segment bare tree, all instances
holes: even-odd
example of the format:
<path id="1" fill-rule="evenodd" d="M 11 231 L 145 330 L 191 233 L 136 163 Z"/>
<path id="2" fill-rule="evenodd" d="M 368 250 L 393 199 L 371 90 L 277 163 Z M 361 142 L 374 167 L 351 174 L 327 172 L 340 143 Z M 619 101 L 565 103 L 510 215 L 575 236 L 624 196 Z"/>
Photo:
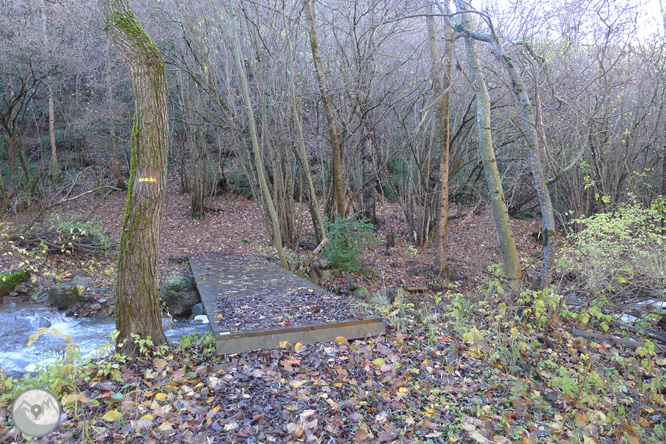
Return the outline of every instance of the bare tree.
<path id="1" fill-rule="evenodd" d="M 438 186 L 439 198 L 439 210 L 437 220 L 436 261 L 437 266 L 440 271 L 449 274 L 446 252 L 448 247 L 446 243 L 449 200 L 449 152 L 450 126 L 449 117 L 452 56 L 453 39 L 451 30 L 449 26 L 445 26 L 445 43 L 444 68 L 441 62 L 438 48 L 432 4 L 428 3 L 426 22 L 427 22 L 429 45 L 432 68 L 431 73 L 435 98 L 437 105 L 437 124 L 440 152 Z"/>
<path id="2" fill-rule="evenodd" d="M 320 92 L 328 125 L 329 135 L 329 139 L 332 149 L 332 163 L 333 193 L 337 211 L 337 216 L 341 218 L 344 217 L 345 206 L 344 205 L 344 186 L 342 168 L 342 158 L 338 128 L 335 118 L 321 58 L 319 48 L 319 44 L 317 36 L 317 27 L 314 4 L 314 0 L 304 0 L 305 11 L 308 24 L 311 49 Z"/>
<path id="3" fill-rule="evenodd" d="M 257 172 L 262 194 L 272 223 L 273 233 L 273 242 L 278 254 L 282 267 L 288 270 L 289 266 L 283 247 L 280 226 L 275 209 L 272 197 L 266 181 L 261 151 L 259 145 L 253 108 L 249 93 L 248 82 L 241 59 L 237 28 L 235 16 L 235 12 L 232 0 L 230 0 L 229 7 L 232 24 L 232 36 L 233 40 L 232 47 L 236 68 L 240 77 L 242 92 L 249 123 L 251 143 L 255 159 Z"/>

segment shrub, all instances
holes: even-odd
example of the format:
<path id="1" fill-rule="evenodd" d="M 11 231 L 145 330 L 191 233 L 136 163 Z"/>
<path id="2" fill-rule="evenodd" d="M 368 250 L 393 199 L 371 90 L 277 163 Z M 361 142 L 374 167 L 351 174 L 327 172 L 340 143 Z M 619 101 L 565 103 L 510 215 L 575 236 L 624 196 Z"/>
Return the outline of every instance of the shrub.
<path id="1" fill-rule="evenodd" d="M 559 263 L 561 271 L 568 272 L 572 271 L 583 278 L 589 290 L 597 292 L 603 290 L 613 290 L 613 285 L 632 283 L 650 289 L 664 290 L 666 286 L 666 231 L 664 227 L 666 212 L 666 201 L 662 197 L 646 208 L 635 202 L 619 205 L 614 211 L 581 218 L 571 221 L 585 227 L 580 231 L 567 236 L 571 244 L 563 251 L 563 257 Z"/>
<path id="2" fill-rule="evenodd" d="M 90 244 L 97 245 L 104 248 L 110 247 L 111 243 L 109 236 L 102 220 L 98 218 L 93 218 L 87 221 L 81 221 L 74 219 L 61 219 L 58 214 L 49 218 L 50 228 L 64 238 L 80 242 L 86 239 L 85 243 Z"/>
<path id="3" fill-rule="evenodd" d="M 358 257 L 373 239 L 373 225 L 366 219 L 359 220 L 343 219 L 338 219 L 332 223 L 326 219 L 325 222 L 329 241 L 326 245 L 324 252 L 333 263 L 338 267 L 344 270 L 351 271 L 362 271 L 363 267 Z"/>

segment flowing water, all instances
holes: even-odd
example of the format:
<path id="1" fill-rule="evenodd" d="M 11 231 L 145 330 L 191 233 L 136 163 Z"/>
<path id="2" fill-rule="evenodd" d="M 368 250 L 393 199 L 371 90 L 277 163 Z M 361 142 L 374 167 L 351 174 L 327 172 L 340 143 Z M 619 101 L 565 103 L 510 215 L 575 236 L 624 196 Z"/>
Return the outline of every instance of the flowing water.
<path id="1" fill-rule="evenodd" d="M 38 365 L 46 363 L 63 354 L 68 342 L 54 335 L 46 334 L 42 336 L 31 346 L 27 347 L 28 339 L 42 327 L 52 328 L 69 337 L 80 347 L 80 354 L 86 359 L 99 355 L 100 349 L 104 344 L 113 342 L 109 336 L 116 326 L 114 317 L 98 318 L 71 318 L 50 307 L 26 304 L 15 307 L 0 306 L 0 366 L 9 376 L 17 376 L 35 371 Z M 178 342 L 184 336 L 197 332 L 200 336 L 210 331 L 209 326 L 198 321 L 176 320 L 170 329 L 165 328 L 166 335 L 170 342 Z M 164 324 L 171 324 L 165 320 Z"/>

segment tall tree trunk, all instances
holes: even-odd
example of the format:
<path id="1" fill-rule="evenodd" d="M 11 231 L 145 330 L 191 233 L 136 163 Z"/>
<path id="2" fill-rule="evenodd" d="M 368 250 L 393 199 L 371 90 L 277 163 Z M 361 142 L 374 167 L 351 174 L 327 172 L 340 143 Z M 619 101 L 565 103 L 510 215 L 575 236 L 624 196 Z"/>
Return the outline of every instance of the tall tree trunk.
<path id="1" fill-rule="evenodd" d="M 477 106 L 477 123 L 479 150 L 484 166 L 484 171 L 492 205 L 493 213 L 503 258 L 505 275 L 514 289 L 517 289 L 522 278 L 522 271 L 513 233 L 510 222 L 492 142 L 490 103 L 490 98 L 480 66 L 477 49 L 476 42 L 472 37 L 465 35 L 465 43 L 468 62 L 470 69 L 471 79 L 475 90 Z M 462 13 L 463 27 L 470 29 L 471 18 L 468 13 Z M 459 10 L 461 5 L 459 1 Z"/>
<path id="2" fill-rule="evenodd" d="M 185 142 L 188 148 L 191 164 L 188 176 L 190 180 L 188 182 L 191 186 L 191 216 L 195 219 L 204 219 L 205 215 L 205 201 L 206 163 L 200 147 L 201 142 L 201 120 L 196 112 L 192 113 L 187 104 L 191 106 L 196 105 L 197 110 L 201 110 L 201 99 L 198 91 L 188 95 L 182 73 L 178 73 L 178 81 L 180 93 L 180 106 L 185 135 Z"/>
<path id="3" fill-rule="evenodd" d="M 116 327 L 119 332 L 117 342 L 118 350 L 130 356 L 136 356 L 141 352 L 135 338 L 145 339 L 151 336 L 153 345 L 157 346 L 167 343 L 161 323 L 161 310 L 158 295 L 158 259 L 160 244 L 160 234 L 164 203 L 169 132 L 168 111 L 168 94 L 164 64 L 159 50 L 140 25 L 127 0 L 97 0 L 108 37 L 115 47 L 121 54 L 128 68 L 134 89 L 134 121 L 131 139 L 131 170 L 125 212 L 120 239 L 116 291 Z"/>
<path id="4" fill-rule="evenodd" d="M 449 26 L 445 26 L 445 64 L 443 69 L 440 60 L 436 37 L 434 17 L 430 16 L 426 16 L 430 53 L 432 64 L 431 77 L 437 102 L 437 124 L 440 152 L 438 186 L 439 209 L 437 220 L 436 255 L 436 265 L 439 270 L 448 274 L 448 265 L 446 256 L 447 250 L 447 230 L 449 199 L 449 148 L 450 131 L 449 114 L 452 54 L 452 32 Z M 433 12 L 432 4 L 428 2 L 428 14 Z M 442 81 L 442 72 L 443 71 L 443 84 Z"/>
<path id="5" fill-rule="evenodd" d="M 58 180 L 60 174 L 60 170 L 58 160 L 56 144 L 55 129 L 54 102 L 50 74 L 47 78 L 48 92 L 48 104 L 49 126 L 49 130 L 51 150 L 51 172 L 54 180 Z M 42 0 L 41 16 L 42 20 L 42 34 L 44 46 L 48 46 L 47 29 L 46 4 L 45 0 Z"/>
<path id="6" fill-rule="evenodd" d="M 249 121 L 251 142 L 255 159 L 257 174 L 259 181 L 260 187 L 270 219 L 272 226 L 274 247 L 276 248 L 281 264 L 282 268 L 289 270 L 289 265 L 283 248 L 281 232 L 279 222 L 271 194 L 266 181 L 263 161 L 257 135 L 256 126 L 249 90 L 247 79 L 244 70 L 240 55 L 240 49 L 236 21 L 232 0 L 230 0 L 229 5 L 232 22 L 232 36 L 233 38 L 232 47 L 235 65 L 240 77 L 243 97 L 245 106 Z"/>
<path id="7" fill-rule="evenodd" d="M 289 83 L 291 101 L 293 116 L 297 131 L 299 140 L 299 147 L 296 151 L 296 156 L 301 174 L 305 179 L 307 186 L 308 202 L 313 226 L 318 244 L 325 238 L 326 234 L 323 218 L 320 211 L 319 204 L 311 174 L 304 140 L 304 136 L 300 117 L 297 105 L 293 69 L 291 43 L 286 19 L 285 6 L 285 2 L 283 1 L 282 17 L 287 46 L 287 52 Z"/>
<path id="8" fill-rule="evenodd" d="M 60 169 L 58 161 L 56 142 L 55 127 L 54 102 L 53 97 L 52 87 L 50 83 L 50 76 L 47 81 L 49 82 L 48 89 L 48 100 L 49 122 L 49 131 L 51 147 L 51 164 L 52 175 L 54 180 L 58 180 L 60 173 Z"/>
<path id="9" fill-rule="evenodd" d="M 372 145 L 373 141 L 367 128 L 365 128 L 366 133 L 361 142 L 362 179 L 363 189 L 362 193 L 363 205 L 363 216 L 375 225 L 377 224 L 376 205 L 376 199 L 373 181 L 370 180 L 373 175 L 371 167 L 372 167 Z"/>
<path id="10" fill-rule="evenodd" d="M 340 219 L 344 217 L 344 185 L 342 173 L 342 159 L 340 143 L 337 124 L 333 113 L 333 109 L 320 56 L 317 35 L 316 21 L 314 4 L 314 0 L 304 0 L 305 11 L 309 29 L 310 42 L 313 59 L 319 87 L 323 103 L 329 131 L 329 136 L 332 149 L 332 162 L 333 190 L 337 211 L 337 215 Z"/>
<path id="11" fill-rule="evenodd" d="M 3 201 L 3 205 L 0 211 L 0 216 L 3 214 L 5 210 L 9 207 L 9 203 L 7 194 L 2 173 L 0 170 L 0 193 L 2 196 Z"/>
<path id="12" fill-rule="evenodd" d="M 186 141 L 189 150 L 191 163 L 190 176 L 192 180 L 191 201 L 191 214 L 192 218 L 200 220 L 204 219 L 205 215 L 205 184 L 206 166 L 199 145 L 201 142 L 201 130 L 199 126 L 200 122 L 193 124 L 187 121 L 185 124 L 186 137 Z"/>
<path id="13" fill-rule="evenodd" d="M 662 181 L 661 192 L 662 196 L 666 198 L 666 143 L 663 144 L 662 173 Z M 664 30 L 664 37 L 665 41 L 661 44 L 666 46 L 666 10 L 664 6 L 663 0 L 660 0 L 660 9 L 662 17 L 662 23 Z"/>
<path id="14" fill-rule="evenodd" d="M 18 180 L 18 173 L 16 155 L 11 137 L 8 137 L 7 142 L 8 157 L 9 171 L 10 179 L 14 179 Z"/>
<path id="15" fill-rule="evenodd" d="M 117 189 L 118 188 L 123 191 L 127 189 L 121 173 L 118 152 L 119 141 L 117 134 L 114 120 L 110 118 L 110 132 L 112 152 L 112 158 Z M 106 50 L 107 56 L 106 71 L 107 93 L 107 107 L 111 108 L 114 104 L 113 87 L 111 76 L 111 71 L 110 42 L 108 42 Z"/>
<path id="16" fill-rule="evenodd" d="M 23 140 L 22 129 L 17 130 L 16 132 L 13 128 L 9 135 L 9 141 L 10 163 L 12 156 L 11 157 L 12 152 L 15 156 L 14 159 L 18 158 L 20 164 L 23 171 L 26 182 L 26 186 L 29 186 L 30 182 L 29 169 L 25 157 L 23 153 Z M 18 178 L 16 168 L 14 165 L 14 174 L 18 183 Z M 16 133 L 18 132 L 18 138 Z"/>

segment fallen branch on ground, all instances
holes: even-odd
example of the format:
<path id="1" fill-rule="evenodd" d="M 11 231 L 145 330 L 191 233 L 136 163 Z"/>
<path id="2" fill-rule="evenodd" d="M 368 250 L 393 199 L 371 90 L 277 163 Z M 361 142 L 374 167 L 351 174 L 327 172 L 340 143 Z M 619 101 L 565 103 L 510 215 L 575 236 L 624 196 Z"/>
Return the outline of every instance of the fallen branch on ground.
<path id="1" fill-rule="evenodd" d="M 302 277 L 308 268 L 314 260 L 324 247 L 328 241 L 328 239 L 326 236 L 308 258 L 305 262 L 303 266 L 298 270 L 296 274 Z"/>

